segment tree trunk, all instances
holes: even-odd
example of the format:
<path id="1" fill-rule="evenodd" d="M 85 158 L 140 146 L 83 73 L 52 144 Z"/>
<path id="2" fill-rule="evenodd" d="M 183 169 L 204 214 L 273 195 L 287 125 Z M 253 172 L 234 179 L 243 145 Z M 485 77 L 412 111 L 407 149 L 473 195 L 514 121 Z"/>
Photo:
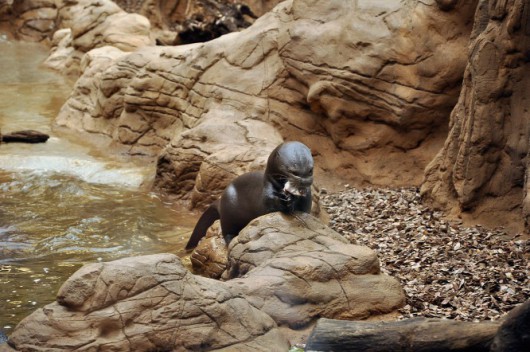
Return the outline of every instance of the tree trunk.
<path id="1" fill-rule="evenodd" d="M 530 347 L 530 300 L 513 309 L 501 322 L 482 322 L 478 323 L 439 319 L 416 318 L 397 322 L 378 322 L 374 323 L 324 319 L 320 319 L 308 339 L 305 351 L 352 351 L 434 352 L 451 351 L 488 352 L 527 352 Z"/>
<path id="2" fill-rule="evenodd" d="M 403 351 L 428 351 L 432 352 L 443 351 L 488 351 L 500 324 L 495 322 L 475 323 L 436 319 L 415 318 L 397 322 L 379 322 L 375 323 L 347 321 L 326 319 L 320 319 L 308 340 L 305 351 L 392 351 L 396 352 Z"/>

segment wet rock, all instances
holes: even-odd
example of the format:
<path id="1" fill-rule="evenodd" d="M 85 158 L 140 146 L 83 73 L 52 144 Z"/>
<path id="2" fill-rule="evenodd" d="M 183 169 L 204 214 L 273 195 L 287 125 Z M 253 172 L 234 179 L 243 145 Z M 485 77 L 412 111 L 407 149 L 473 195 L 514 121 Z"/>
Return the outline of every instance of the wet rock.
<path id="1" fill-rule="evenodd" d="M 230 350 L 236 351 L 251 350 L 263 351 L 270 350 L 286 351 L 289 347 L 288 342 L 279 332 L 273 320 L 266 314 L 258 310 L 224 284 L 217 281 L 193 275 L 184 268 L 176 256 L 167 254 L 160 254 L 123 259 L 103 264 L 89 264 L 74 274 L 63 286 L 58 295 L 58 301 L 36 311 L 21 322 L 9 337 L 9 343 L 16 350 L 26 350 L 48 349 L 85 351 L 103 349 L 144 351 L 163 350 L 196 350 L 207 351 Z"/>

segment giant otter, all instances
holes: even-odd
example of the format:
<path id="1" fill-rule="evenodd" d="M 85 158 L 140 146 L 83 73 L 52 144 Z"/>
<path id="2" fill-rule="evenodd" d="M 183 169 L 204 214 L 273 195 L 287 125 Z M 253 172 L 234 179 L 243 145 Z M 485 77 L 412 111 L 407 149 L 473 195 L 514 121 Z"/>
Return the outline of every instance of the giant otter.
<path id="1" fill-rule="evenodd" d="M 245 173 L 232 181 L 224 191 L 220 199 L 214 202 L 202 215 L 198 221 L 187 244 L 185 249 L 191 249 L 195 247 L 215 220 L 220 219 L 222 233 L 227 245 L 252 220 L 260 216 L 273 212 L 279 211 L 289 214 L 298 211 L 309 213 L 312 205 L 311 188 L 313 177 L 313 160 L 310 149 L 302 143 L 294 141 L 282 143 L 273 150 L 268 159 L 265 171 Z"/>

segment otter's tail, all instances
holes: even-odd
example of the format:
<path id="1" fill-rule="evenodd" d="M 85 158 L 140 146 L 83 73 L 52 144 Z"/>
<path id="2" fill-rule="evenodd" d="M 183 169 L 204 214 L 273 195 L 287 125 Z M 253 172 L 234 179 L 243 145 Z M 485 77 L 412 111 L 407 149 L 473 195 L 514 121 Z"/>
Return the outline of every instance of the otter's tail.
<path id="1" fill-rule="evenodd" d="M 213 221 L 220 219 L 220 214 L 218 209 L 219 205 L 219 201 L 217 200 L 209 206 L 199 219 L 185 248 L 187 250 L 191 249 L 196 247 L 201 239 L 205 236 L 206 232 L 210 226 L 215 222 Z"/>

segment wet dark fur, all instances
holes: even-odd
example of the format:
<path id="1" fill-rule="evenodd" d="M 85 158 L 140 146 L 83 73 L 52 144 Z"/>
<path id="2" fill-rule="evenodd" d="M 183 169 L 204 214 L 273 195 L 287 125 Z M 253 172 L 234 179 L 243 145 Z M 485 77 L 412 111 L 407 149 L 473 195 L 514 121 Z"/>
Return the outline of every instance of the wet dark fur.
<path id="1" fill-rule="evenodd" d="M 311 209 L 311 187 L 313 179 L 313 160 L 310 150 L 303 144 L 299 142 L 286 142 L 275 148 L 268 158 L 267 166 L 265 172 L 250 172 L 237 177 L 224 191 L 220 199 L 212 204 L 202 215 L 197 223 L 185 249 L 191 249 L 195 247 L 215 220 L 220 219 L 223 236 L 227 244 L 252 220 L 268 213 L 279 211 L 289 214 L 299 211 L 309 213 Z M 299 191 L 301 195 L 295 195 L 285 190 L 285 186 L 287 182 Z"/>

